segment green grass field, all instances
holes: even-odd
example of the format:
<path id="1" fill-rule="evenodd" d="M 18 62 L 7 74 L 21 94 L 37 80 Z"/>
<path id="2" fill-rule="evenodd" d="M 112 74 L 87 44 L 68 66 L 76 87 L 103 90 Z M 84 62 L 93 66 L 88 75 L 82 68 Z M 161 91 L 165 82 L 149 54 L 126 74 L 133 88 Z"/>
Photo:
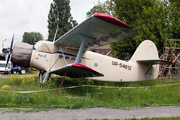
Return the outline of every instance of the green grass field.
<path id="1" fill-rule="evenodd" d="M 30 108 L 66 108 L 70 109 L 81 108 L 92 108 L 96 107 L 128 109 L 132 107 L 148 107 L 171 106 L 180 106 L 180 85 L 170 85 L 173 84 L 180 83 L 180 79 L 173 79 L 173 81 L 166 80 L 162 81 L 158 80 L 141 82 L 127 83 L 121 83 L 99 82 L 95 82 L 91 80 L 74 79 L 66 78 L 63 87 L 75 86 L 82 85 L 94 85 L 92 86 L 82 86 L 74 88 L 64 89 L 53 89 L 56 88 L 60 88 L 60 83 L 61 85 L 62 78 L 56 77 L 52 78 L 44 85 L 38 85 L 39 81 L 38 76 L 36 75 L 32 77 L 21 77 L 21 78 L 14 76 L 10 79 L 1 79 L 0 82 L 0 108 L 8 107 L 12 107 L 19 108 L 17 107 Z M 37 91 L 32 93 L 15 93 L 18 91 Z M 159 85 L 166 85 L 159 87 L 153 87 Z M 165 86 L 169 84 L 169 86 Z M 112 88 L 108 88 L 111 86 Z"/>
<path id="2" fill-rule="evenodd" d="M 37 75 L 29 77 L 21 77 L 21 75 L 12 75 L 10 79 L 0 78 L 0 108 L 14 108 L 14 110 L 9 112 L 18 112 L 19 110 L 16 108 L 32 108 L 27 111 L 20 111 L 21 112 L 29 112 L 48 111 L 55 108 L 75 109 L 84 108 L 82 109 L 100 107 L 106 108 L 123 109 L 139 108 L 148 107 L 173 106 L 180 106 L 180 80 L 178 79 L 168 80 L 170 79 L 162 80 L 157 80 L 140 82 L 126 83 L 97 82 L 90 80 L 75 79 L 71 79 L 67 77 L 63 85 L 63 89 L 60 89 L 60 85 L 63 78 L 58 77 L 54 77 L 50 79 L 47 83 L 43 85 L 39 85 L 39 79 Z M 158 120 L 165 119 L 171 120 L 180 119 L 175 117 L 173 118 L 158 118 Z M 151 120 L 148 118 L 144 118 L 143 120 Z M 72 86 L 77 86 L 79 87 L 69 88 Z M 28 91 L 32 91 L 32 93 L 27 93 Z M 21 92 L 26 92 L 26 93 L 19 93 Z M 151 119 L 157 119 L 156 117 Z"/>

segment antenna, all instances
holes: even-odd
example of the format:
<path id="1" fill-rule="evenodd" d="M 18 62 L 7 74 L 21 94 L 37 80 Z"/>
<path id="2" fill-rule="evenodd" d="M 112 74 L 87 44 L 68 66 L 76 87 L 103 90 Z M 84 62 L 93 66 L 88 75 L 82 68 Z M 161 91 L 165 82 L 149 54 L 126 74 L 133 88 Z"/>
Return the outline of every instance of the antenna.
<path id="1" fill-rule="evenodd" d="M 58 29 L 56 29 L 56 32 L 54 36 L 53 42 L 54 42 L 57 34 Z"/>

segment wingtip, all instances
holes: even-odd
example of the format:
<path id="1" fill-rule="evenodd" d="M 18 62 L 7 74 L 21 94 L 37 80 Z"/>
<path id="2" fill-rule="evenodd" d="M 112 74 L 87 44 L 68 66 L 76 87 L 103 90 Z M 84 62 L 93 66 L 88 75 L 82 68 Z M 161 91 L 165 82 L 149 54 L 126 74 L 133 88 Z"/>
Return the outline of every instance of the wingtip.
<path id="1" fill-rule="evenodd" d="M 121 26 L 120 27 L 132 29 L 133 28 L 129 26 L 123 22 L 114 17 L 107 14 L 101 13 L 97 13 L 92 16 L 96 18 L 97 18 L 103 21 L 107 22 L 111 24 L 113 24 L 117 26 Z"/>
<path id="2" fill-rule="evenodd" d="M 161 59 L 159 59 L 163 62 L 166 62 L 170 64 L 172 64 L 172 62 L 167 60 Z"/>

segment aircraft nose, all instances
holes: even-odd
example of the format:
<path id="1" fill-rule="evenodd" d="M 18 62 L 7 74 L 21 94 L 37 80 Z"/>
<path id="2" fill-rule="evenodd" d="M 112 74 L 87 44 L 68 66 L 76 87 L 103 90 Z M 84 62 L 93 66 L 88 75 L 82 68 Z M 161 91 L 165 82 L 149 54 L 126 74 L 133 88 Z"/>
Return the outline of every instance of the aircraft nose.
<path id="1" fill-rule="evenodd" d="M 29 67 L 29 65 L 30 61 L 33 48 L 33 45 L 31 45 L 27 43 L 25 43 L 17 42 L 16 44 L 15 42 L 13 49 L 11 59 L 12 63 L 22 67 Z"/>

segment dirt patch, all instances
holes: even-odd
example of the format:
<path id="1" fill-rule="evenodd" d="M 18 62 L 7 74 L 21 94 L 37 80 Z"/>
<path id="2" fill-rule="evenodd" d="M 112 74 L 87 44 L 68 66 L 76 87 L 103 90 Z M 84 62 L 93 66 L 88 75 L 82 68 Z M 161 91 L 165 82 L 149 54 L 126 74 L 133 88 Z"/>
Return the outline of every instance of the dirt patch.
<path id="1" fill-rule="evenodd" d="M 6 75 L 0 74 L 0 78 L 11 78 L 11 75 Z"/>

